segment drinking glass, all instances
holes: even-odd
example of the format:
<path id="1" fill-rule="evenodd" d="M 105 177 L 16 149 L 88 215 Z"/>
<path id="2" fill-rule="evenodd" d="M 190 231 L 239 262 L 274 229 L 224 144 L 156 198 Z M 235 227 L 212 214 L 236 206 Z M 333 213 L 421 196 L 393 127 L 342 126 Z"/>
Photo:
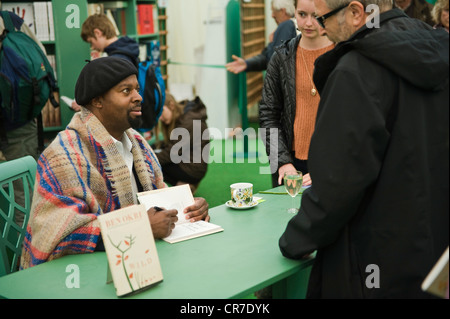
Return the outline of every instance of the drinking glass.
<path id="1" fill-rule="evenodd" d="M 299 193 L 302 186 L 303 176 L 301 172 L 299 171 L 289 171 L 284 173 L 284 182 L 285 188 L 287 192 L 292 198 L 292 205 L 293 207 L 287 209 L 288 213 L 290 213 L 294 214 L 298 212 L 298 208 L 295 207 L 295 198 L 298 193 Z"/>

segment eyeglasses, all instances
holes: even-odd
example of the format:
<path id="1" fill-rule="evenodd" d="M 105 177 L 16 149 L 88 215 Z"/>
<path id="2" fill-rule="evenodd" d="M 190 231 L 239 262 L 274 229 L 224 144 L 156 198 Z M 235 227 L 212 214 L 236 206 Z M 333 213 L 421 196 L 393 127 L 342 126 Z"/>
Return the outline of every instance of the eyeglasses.
<path id="1" fill-rule="evenodd" d="M 326 19 L 334 15 L 341 10 L 345 8 L 350 4 L 348 3 L 346 4 L 341 6 L 333 10 L 328 13 L 321 16 L 319 16 L 315 17 L 315 18 L 320 26 L 323 28 L 325 28 L 325 24 L 324 24 Z"/>

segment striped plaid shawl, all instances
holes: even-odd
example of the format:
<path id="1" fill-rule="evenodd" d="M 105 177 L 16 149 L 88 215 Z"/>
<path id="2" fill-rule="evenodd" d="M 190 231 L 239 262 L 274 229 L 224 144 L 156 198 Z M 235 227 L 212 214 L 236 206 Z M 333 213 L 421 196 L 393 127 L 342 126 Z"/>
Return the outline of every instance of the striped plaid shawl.
<path id="1" fill-rule="evenodd" d="M 94 252 L 100 232 L 97 216 L 133 204 L 133 195 L 129 170 L 117 149 L 110 135 L 96 117 L 85 108 L 73 117 L 66 130 L 60 132 L 53 142 L 47 147 L 39 159 L 30 220 L 24 242 L 21 264 L 23 269 L 69 254 Z M 154 153 L 148 144 L 136 131 L 130 129 L 125 132 L 133 144 L 132 150 L 135 171 L 145 191 L 165 187 L 159 163 Z"/>

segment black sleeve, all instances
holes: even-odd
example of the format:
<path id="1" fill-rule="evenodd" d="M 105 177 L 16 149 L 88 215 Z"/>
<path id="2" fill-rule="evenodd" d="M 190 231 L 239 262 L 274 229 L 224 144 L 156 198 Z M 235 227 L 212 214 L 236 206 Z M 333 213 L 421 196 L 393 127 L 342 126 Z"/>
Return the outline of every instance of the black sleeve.
<path id="1" fill-rule="evenodd" d="M 333 243 L 362 206 L 364 196 L 370 192 L 378 177 L 390 135 L 386 127 L 386 102 L 381 89 L 384 81 L 385 88 L 394 85 L 381 76 L 364 71 L 358 72 L 352 69 L 334 72 L 328 80 L 321 98 L 315 129 L 311 142 L 308 164 L 313 183 L 310 189 L 304 192 L 299 213 L 290 220 L 285 231 L 278 242 L 284 256 L 296 259 Z"/>

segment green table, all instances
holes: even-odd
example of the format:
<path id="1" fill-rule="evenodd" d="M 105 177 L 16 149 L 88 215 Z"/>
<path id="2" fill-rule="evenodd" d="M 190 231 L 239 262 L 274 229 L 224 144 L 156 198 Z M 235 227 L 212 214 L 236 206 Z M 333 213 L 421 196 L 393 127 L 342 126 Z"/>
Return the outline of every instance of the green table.
<path id="1" fill-rule="evenodd" d="M 274 298 L 301 298 L 305 296 L 306 288 L 313 259 L 298 261 L 285 258 L 281 255 L 278 245 L 278 241 L 292 215 L 285 211 L 291 204 L 291 199 L 288 195 L 266 194 L 256 194 L 266 200 L 255 207 L 247 210 L 234 210 L 223 205 L 210 209 L 211 221 L 223 227 L 223 232 L 174 244 L 169 244 L 161 240 L 156 243 L 164 277 L 164 281 L 157 285 L 127 298 L 178 299 L 243 298 L 260 289 L 272 284 Z M 5 276 L 0 278 L 0 296 L 7 298 L 117 298 L 113 284 L 106 285 L 107 260 L 104 252 L 80 255 L 71 255 Z M 67 288 L 66 282 L 74 274 L 69 265 L 75 265 L 79 268 L 80 288 Z M 300 194 L 295 200 L 300 203 Z M 283 191 L 282 187 L 272 191 Z"/>

